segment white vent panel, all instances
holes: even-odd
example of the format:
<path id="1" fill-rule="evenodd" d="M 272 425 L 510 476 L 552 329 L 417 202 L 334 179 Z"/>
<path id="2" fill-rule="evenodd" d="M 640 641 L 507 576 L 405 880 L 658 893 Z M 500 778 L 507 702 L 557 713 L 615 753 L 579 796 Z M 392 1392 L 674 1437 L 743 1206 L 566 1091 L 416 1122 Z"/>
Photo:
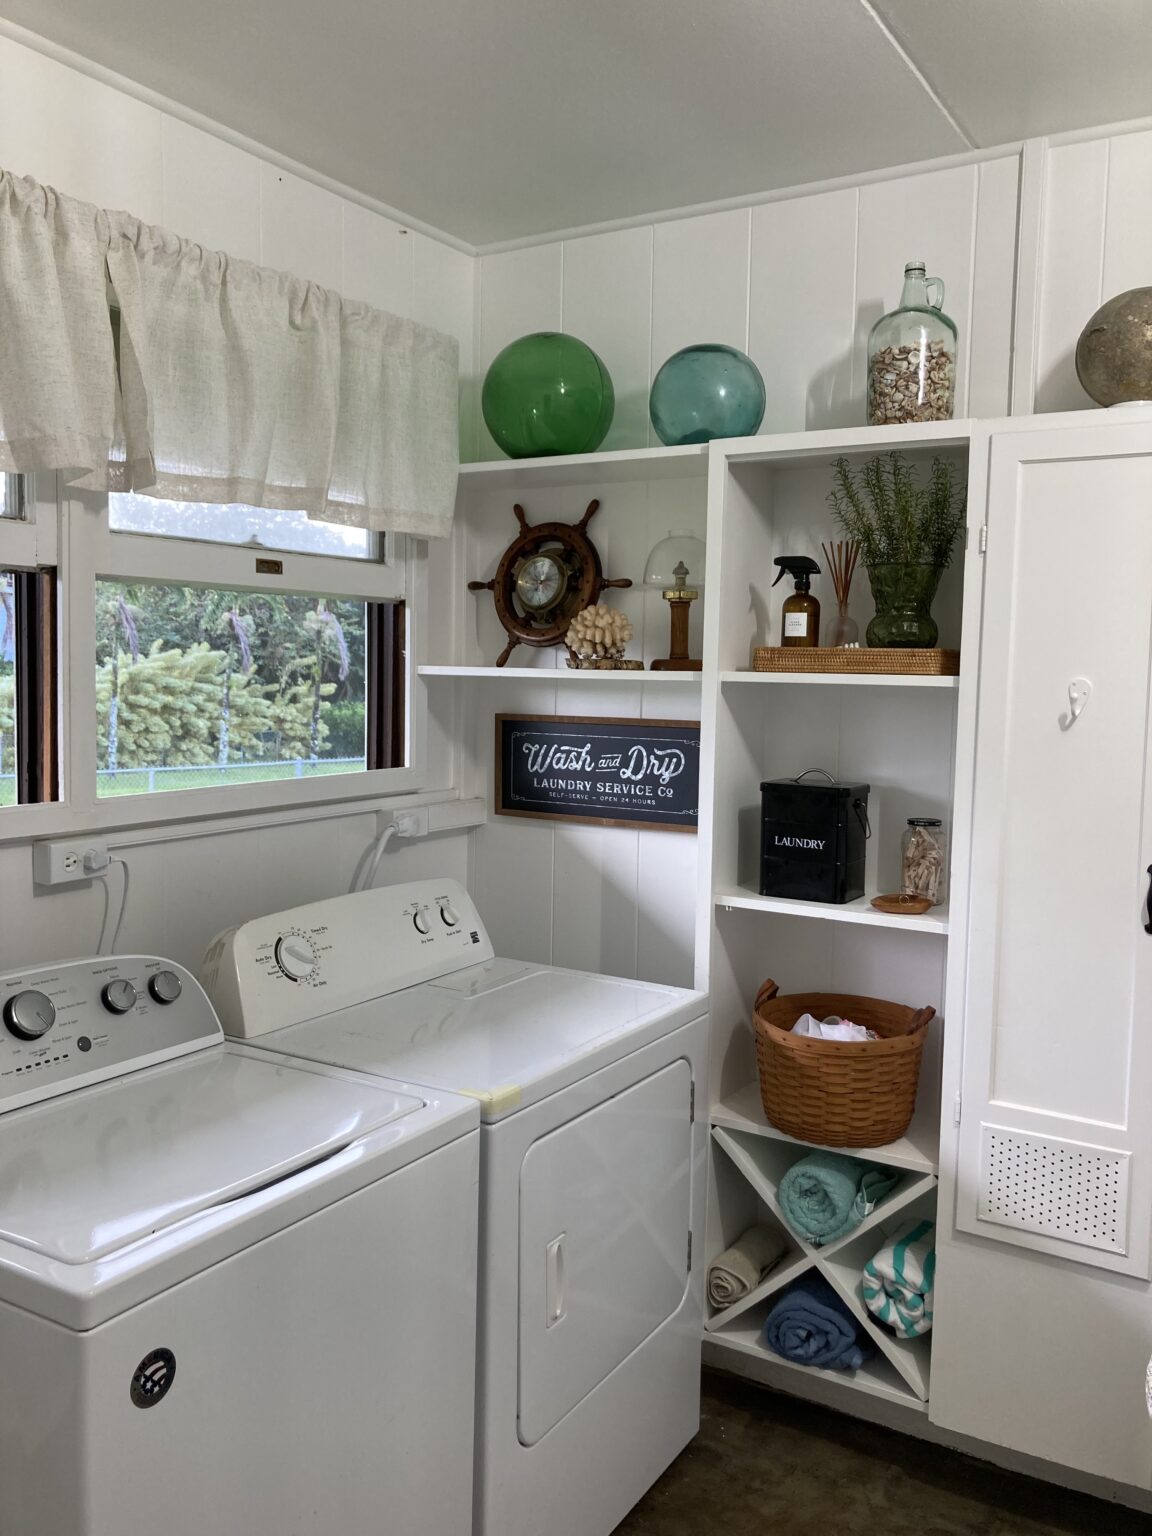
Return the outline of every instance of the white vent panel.
<path id="1" fill-rule="evenodd" d="M 1059 1241 L 1122 1255 L 1128 1252 L 1128 1196 L 1130 1153 L 986 1124 L 983 1131 L 978 1219 Z"/>

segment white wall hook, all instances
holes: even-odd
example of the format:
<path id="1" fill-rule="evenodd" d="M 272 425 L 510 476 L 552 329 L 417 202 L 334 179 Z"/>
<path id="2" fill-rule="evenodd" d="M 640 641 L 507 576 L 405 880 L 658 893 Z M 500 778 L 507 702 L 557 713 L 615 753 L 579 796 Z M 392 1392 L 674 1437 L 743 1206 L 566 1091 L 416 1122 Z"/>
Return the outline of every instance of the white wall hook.
<path id="1" fill-rule="evenodd" d="M 1068 731 L 1080 716 L 1092 695 L 1092 684 L 1087 678 L 1077 677 L 1068 684 L 1069 713 L 1062 717 L 1060 723 L 1062 730 Z"/>

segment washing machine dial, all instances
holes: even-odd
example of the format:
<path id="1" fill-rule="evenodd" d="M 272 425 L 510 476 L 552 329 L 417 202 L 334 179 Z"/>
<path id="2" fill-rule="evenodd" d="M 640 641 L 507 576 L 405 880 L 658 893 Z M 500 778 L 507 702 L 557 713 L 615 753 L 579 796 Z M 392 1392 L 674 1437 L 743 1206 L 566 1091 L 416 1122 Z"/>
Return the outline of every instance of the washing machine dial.
<path id="1" fill-rule="evenodd" d="M 13 995 L 5 1003 L 3 1010 L 4 1023 L 11 1034 L 23 1040 L 34 1040 L 47 1033 L 55 1021 L 56 1011 L 52 1002 L 43 992 L 28 988 Z"/>
<path id="2" fill-rule="evenodd" d="M 167 1005 L 176 1001 L 181 996 L 182 986 L 179 976 L 171 970 L 161 970 L 151 976 L 148 983 L 148 990 L 153 1000 L 162 1005 Z"/>
<path id="3" fill-rule="evenodd" d="M 315 948 L 310 939 L 300 933 L 288 933 L 280 936 L 275 943 L 275 959 L 280 970 L 288 979 L 298 983 L 308 980 L 317 968 L 318 960 Z"/>
<path id="4" fill-rule="evenodd" d="M 412 921 L 416 932 L 422 936 L 428 936 L 431 926 L 427 911 L 423 909 L 419 909 L 413 915 Z"/>
<path id="5" fill-rule="evenodd" d="M 101 1000 L 105 1009 L 116 1014 L 126 1014 L 134 1008 L 138 999 L 137 990 L 131 981 L 124 979 L 117 979 L 106 984 L 101 991 Z"/>
<path id="6" fill-rule="evenodd" d="M 460 919 L 450 902 L 444 900 L 440 905 L 440 916 L 443 923 L 448 927 L 455 927 L 459 925 Z"/>

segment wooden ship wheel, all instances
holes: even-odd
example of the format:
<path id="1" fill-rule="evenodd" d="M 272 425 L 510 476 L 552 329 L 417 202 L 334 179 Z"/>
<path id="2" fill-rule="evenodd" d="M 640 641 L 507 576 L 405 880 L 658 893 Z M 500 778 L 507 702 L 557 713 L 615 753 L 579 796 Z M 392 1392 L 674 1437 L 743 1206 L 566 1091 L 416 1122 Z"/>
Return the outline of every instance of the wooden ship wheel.
<path id="1" fill-rule="evenodd" d="M 492 591 L 498 617 L 510 639 L 495 664 L 502 668 L 518 644 L 544 648 L 562 643 L 574 614 L 597 602 L 604 588 L 631 588 L 631 579 L 605 579 L 599 554 L 585 530 L 601 504 L 594 498 L 578 524 L 553 522 L 530 527 L 522 505 L 513 506 L 521 530 L 502 556 L 494 580 L 469 582 L 469 591 Z"/>

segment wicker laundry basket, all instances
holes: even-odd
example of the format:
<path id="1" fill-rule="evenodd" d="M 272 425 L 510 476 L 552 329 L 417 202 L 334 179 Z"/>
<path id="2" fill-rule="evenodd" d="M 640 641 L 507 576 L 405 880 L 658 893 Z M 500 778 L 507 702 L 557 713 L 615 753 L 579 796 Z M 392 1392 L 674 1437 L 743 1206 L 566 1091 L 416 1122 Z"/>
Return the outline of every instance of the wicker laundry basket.
<path id="1" fill-rule="evenodd" d="M 927 1026 L 936 1013 L 932 1007 L 916 1009 L 873 998 L 830 993 L 803 993 L 779 997 L 776 982 L 767 979 L 758 992 L 753 1014 L 760 1090 L 765 1114 L 771 1125 L 800 1140 L 834 1147 L 875 1147 L 897 1140 L 905 1133 L 913 1115 Z M 819 1019 L 835 1014 L 872 1029 L 882 1039 L 865 1042 L 828 1041 L 792 1035 L 793 1026 L 805 1012 Z"/>

